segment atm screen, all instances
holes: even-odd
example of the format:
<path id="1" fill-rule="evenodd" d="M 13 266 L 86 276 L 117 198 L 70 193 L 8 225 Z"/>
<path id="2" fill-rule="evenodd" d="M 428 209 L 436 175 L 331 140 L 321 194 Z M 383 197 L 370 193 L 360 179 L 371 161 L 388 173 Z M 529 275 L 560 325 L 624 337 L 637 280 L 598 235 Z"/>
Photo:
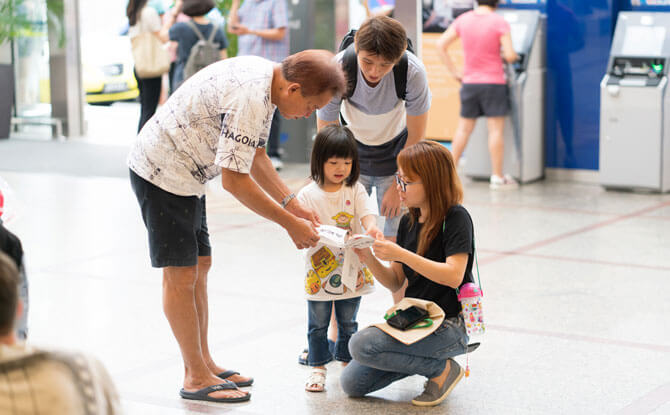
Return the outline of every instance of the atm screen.
<path id="1" fill-rule="evenodd" d="M 533 5 L 541 5 L 546 3 L 546 0 L 501 0 L 499 4 L 506 5 L 504 4 L 518 5 L 522 5 L 526 4 Z"/>
<path id="2" fill-rule="evenodd" d="M 522 53 L 525 52 L 523 48 L 524 48 L 526 36 L 528 29 L 528 25 L 524 23 L 510 23 L 511 31 L 510 32 L 514 50 L 518 53 Z"/>
<path id="3" fill-rule="evenodd" d="M 663 48 L 666 35 L 666 28 L 661 26 L 650 26 L 632 25 L 627 27 L 621 52 L 623 55 L 636 56 L 657 56 L 662 55 Z"/>

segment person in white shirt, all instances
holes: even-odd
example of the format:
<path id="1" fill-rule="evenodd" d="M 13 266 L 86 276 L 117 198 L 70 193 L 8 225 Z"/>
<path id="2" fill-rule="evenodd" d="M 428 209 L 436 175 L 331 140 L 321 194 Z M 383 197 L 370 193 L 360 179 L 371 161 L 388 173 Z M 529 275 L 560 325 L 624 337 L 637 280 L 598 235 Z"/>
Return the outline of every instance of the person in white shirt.
<path id="1" fill-rule="evenodd" d="M 358 263 L 355 252 L 319 243 L 316 247 L 310 248 L 306 253 L 305 288 L 308 305 L 308 347 L 307 363 L 313 370 L 305 386 L 307 391 L 316 392 L 324 391 L 326 371 L 325 364 L 334 359 L 346 363 L 352 360 L 348 350 L 349 339 L 357 330 L 356 317 L 362 295 L 373 292 L 373 278 L 367 267 L 360 266 L 355 280 L 346 281 L 347 255 L 351 255 Z M 311 157 L 311 182 L 299 192 L 298 198 L 304 205 L 313 209 L 325 224 L 332 225 L 355 234 L 363 234 L 363 228 L 372 236 L 383 236 L 376 224 L 377 208 L 362 184 L 358 182 L 360 171 L 356 139 L 348 128 L 331 124 L 321 129 L 316 136 Z M 329 347 L 327 332 L 333 309 L 339 331 L 332 352 Z"/>
<path id="2" fill-rule="evenodd" d="M 275 171 L 265 149 L 273 113 L 277 107 L 284 118 L 294 119 L 308 116 L 345 91 L 345 76 L 329 51 L 307 50 L 290 56 L 278 63 L 254 56 L 237 57 L 217 62 L 201 70 L 184 82 L 141 130 L 128 156 L 131 183 L 138 200 L 148 232 L 152 267 L 163 268 L 163 289 L 164 311 L 180 347 L 186 370 L 181 396 L 186 399 L 228 402 L 248 400 L 250 395 L 236 387 L 252 385 L 253 379 L 217 365 L 211 357 L 207 340 L 208 309 L 206 287 L 212 259 L 206 220 L 205 184 L 219 175 L 223 187 L 254 212 L 281 225 L 299 249 L 314 246 L 319 239 L 315 227 L 319 220 L 317 215 L 297 200 Z"/>

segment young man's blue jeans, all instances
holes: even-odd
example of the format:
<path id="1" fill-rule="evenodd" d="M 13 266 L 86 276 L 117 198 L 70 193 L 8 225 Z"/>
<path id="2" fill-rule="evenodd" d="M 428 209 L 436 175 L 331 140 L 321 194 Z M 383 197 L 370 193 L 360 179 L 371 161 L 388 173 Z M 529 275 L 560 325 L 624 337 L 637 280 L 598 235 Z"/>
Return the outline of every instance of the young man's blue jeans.
<path id="1" fill-rule="evenodd" d="M 440 375 L 445 368 L 447 358 L 462 354 L 466 351 L 468 339 L 462 318 L 458 317 L 446 319 L 436 331 L 422 340 L 410 345 L 405 345 L 376 327 L 369 327 L 357 333 L 351 340 L 349 346 L 353 359 L 344 369 L 341 375 L 340 380 L 343 389 L 346 394 L 353 397 L 361 397 L 367 394 L 385 387 L 391 383 L 405 377 L 417 374 L 430 378 Z"/>
<path id="2" fill-rule="evenodd" d="M 360 174 L 359 182 L 364 186 L 369 196 L 372 191 L 372 187 L 376 187 L 376 193 L 378 208 L 381 214 L 383 197 L 388 190 L 395 191 L 396 181 L 394 176 L 368 176 Z M 385 216 L 385 223 L 383 233 L 385 237 L 396 237 L 398 228 L 402 214 L 401 214 L 391 218 Z"/>
<path id="3" fill-rule="evenodd" d="M 332 301 L 308 301 L 308 343 L 309 347 L 308 366 L 321 366 L 334 359 L 343 362 L 349 362 L 352 358 L 349 352 L 348 344 L 351 337 L 357 330 L 358 326 L 356 319 L 361 297 Z M 338 336 L 334 350 L 334 356 L 329 349 L 327 335 L 333 304 L 338 328 Z"/>

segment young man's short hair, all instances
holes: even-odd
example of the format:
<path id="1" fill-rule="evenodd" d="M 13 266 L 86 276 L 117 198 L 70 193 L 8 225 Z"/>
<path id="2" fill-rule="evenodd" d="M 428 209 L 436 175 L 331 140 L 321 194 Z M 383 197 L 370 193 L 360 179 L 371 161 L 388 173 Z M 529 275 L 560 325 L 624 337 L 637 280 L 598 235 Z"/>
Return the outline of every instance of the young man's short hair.
<path id="1" fill-rule="evenodd" d="M 281 64 L 282 76 L 288 81 L 300 84 L 301 88 L 301 92 L 303 96 L 316 96 L 328 91 L 335 96 L 340 96 L 346 91 L 346 83 L 345 76 L 340 64 L 336 62 L 332 53 L 324 50 L 306 50 L 289 56 L 283 60 Z"/>
<path id="2" fill-rule="evenodd" d="M 488 6 L 494 8 L 496 8 L 499 2 L 499 0 L 477 0 L 478 5 L 483 6 Z"/>
<path id="3" fill-rule="evenodd" d="M 0 252 L 0 337 L 9 334 L 13 329 L 16 316 L 18 301 L 19 271 L 13 260 L 6 254 Z"/>
<path id="4" fill-rule="evenodd" d="M 357 52 L 363 51 L 380 56 L 390 62 L 396 62 L 401 58 L 407 47 L 407 35 L 405 30 L 401 23 L 394 19 L 387 16 L 375 16 L 365 21 L 356 33 L 355 38 L 355 44 Z"/>

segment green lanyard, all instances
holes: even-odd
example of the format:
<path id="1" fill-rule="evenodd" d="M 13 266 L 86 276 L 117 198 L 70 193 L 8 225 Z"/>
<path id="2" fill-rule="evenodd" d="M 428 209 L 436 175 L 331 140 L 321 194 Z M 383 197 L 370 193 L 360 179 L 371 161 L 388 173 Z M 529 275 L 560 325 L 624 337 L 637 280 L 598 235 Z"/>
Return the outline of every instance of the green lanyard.
<path id="1" fill-rule="evenodd" d="M 410 329 L 424 328 L 432 326 L 433 322 L 434 321 L 430 318 L 425 318 L 414 325 L 414 326 L 410 327 Z M 395 316 L 399 310 L 395 310 L 393 313 L 384 315 L 384 319 L 387 320 Z"/>

